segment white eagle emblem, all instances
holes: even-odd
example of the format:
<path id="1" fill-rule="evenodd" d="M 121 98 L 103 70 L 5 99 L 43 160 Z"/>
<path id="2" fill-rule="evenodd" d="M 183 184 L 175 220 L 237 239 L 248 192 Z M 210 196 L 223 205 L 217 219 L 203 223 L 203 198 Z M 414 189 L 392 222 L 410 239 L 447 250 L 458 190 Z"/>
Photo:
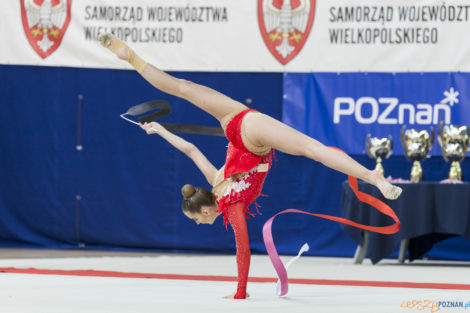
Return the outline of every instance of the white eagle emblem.
<path id="1" fill-rule="evenodd" d="M 70 20 L 70 14 L 71 0 L 20 0 L 22 5 L 22 14 L 24 30 L 30 42 L 30 43 L 39 55 L 44 58 L 46 57 L 56 50 L 60 43 Z"/>
<path id="2" fill-rule="evenodd" d="M 266 44 L 275 57 L 283 64 L 285 64 L 295 57 L 303 46 L 308 36 L 313 23 L 315 0 L 258 0 L 258 14 L 260 29 Z"/>

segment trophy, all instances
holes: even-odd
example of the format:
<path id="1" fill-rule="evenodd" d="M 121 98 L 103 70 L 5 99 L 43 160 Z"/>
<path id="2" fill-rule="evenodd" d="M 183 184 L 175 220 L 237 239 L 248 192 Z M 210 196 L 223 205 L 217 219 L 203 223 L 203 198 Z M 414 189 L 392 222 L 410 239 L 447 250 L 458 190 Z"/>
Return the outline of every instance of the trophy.
<path id="1" fill-rule="evenodd" d="M 413 161 L 413 166 L 410 175 L 410 180 L 413 182 L 418 182 L 422 180 L 423 174 L 422 168 L 420 162 L 426 158 L 428 153 L 431 149 L 433 145 L 435 136 L 433 126 L 430 127 L 431 132 L 430 133 L 426 130 L 419 130 L 411 129 L 405 131 L 407 125 L 404 125 L 401 130 L 400 138 L 404 151 L 405 155 L 408 160 Z"/>
<path id="2" fill-rule="evenodd" d="M 438 130 L 438 138 L 442 151 L 442 155 L 447 162 L 451 162 L 451 167 L 449 173 L 449 179 L 462 180 L 462 170 L 461 172 L 460 162 L 465 159 L 470 141 L 470 129 L 466 126 L 447 125 L 443 127 L 443 123 L 441 120 Z"/>
<path id="3" fill-rule="evenodd" d="M 369 133 L 366 138 L 366 149 L 367 153 L 370 158 L 376 158 L 376 165 L 375 169 L 380 171 L 384 176 L 384 169 L 382 165 L 382 160 L 388 158 L 392 154 L 393 146 L 393 139 L 391 135 L 387 138 L 381 138 L 373 137 L 372 139 Z"/>

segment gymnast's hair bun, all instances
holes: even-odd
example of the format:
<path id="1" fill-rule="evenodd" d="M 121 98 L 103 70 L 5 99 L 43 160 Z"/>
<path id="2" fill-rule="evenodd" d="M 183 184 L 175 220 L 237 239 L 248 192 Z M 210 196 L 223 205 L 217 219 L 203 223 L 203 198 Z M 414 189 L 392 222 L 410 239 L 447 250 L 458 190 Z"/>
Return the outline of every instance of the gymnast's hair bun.
<path id="1" fill-rule="evenodd" d="M 187 184 L 182 187 L 181 192 L 185 199 L 187 199 L 194 195 L 196 192 L 196 190 L 194 186 L 190 184 Z"/>

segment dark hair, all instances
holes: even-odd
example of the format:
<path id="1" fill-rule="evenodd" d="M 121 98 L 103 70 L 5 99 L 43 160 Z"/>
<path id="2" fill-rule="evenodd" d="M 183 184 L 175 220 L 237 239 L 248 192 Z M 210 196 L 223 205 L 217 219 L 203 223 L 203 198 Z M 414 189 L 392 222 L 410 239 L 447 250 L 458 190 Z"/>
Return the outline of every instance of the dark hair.
<path id="1" fill-rule="evenodd" d="M 215 198 L 212 192 L 204 188 L 199 187 L 195 187 L 191 184 L 187 184 L 182 187 L 181 191 L 184 198 L 182 202 L 182 207 L 183 211 L 191 213 L 201 213 L 201 206 L 211 206 L 216 203 Z"/>

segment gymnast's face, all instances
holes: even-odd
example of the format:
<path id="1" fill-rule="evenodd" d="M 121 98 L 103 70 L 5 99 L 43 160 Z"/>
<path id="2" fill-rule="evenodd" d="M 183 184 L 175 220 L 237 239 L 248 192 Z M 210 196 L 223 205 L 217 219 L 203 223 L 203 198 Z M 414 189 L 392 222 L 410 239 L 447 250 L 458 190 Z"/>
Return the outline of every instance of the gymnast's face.
<path id="1" fill-rule="evenodd" d="M 202 206 L 201 208 L 201 212 L 199 213 L 192 213 L 184 211 L 183 212 L 187 217 L 193 220 L 198 224 L 213 224 L 216 218 L 221 214 L 217 212 L 217 205 L 212 205 L 214 206 Z"/>

